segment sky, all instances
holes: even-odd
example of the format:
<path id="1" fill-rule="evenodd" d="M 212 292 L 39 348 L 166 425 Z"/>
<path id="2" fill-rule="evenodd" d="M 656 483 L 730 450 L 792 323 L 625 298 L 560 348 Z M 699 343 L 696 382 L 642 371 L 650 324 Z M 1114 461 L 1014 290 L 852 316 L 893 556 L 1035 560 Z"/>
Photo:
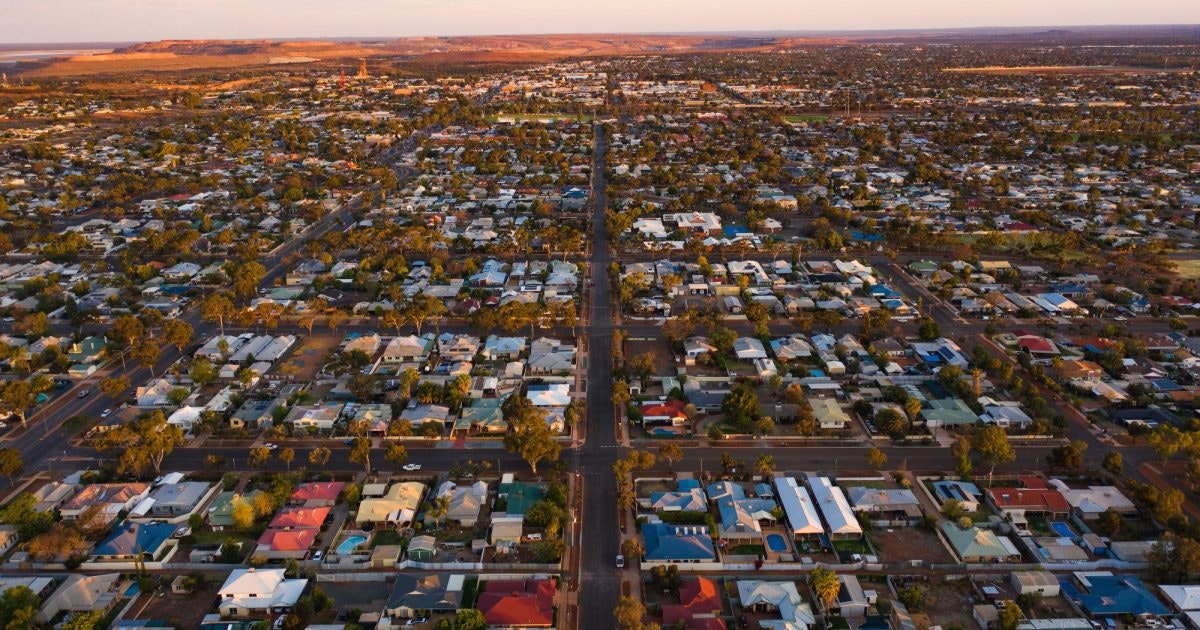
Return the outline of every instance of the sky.
<path id="1" fill-rule="evenodd" d="M 773 30 L 854 30 L 1012 26 L 1141 24 L 1200 24 L 1200 1 L 1192 0 L 718 0 L 0 0 L 0 44 L 64 42 L 117 42 L 183 39 L 366 37 L 568 33 L 662 33 Z"/>

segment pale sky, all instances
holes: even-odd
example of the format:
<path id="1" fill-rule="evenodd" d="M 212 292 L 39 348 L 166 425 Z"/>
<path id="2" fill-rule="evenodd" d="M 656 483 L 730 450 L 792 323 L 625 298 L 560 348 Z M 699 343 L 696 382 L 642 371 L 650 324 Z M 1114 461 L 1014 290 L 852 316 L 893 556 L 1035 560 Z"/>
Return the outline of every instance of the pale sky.
<path id="1" fill-rule="evenodd" d="M 1200 0 L 731 0 L 0 0 L 0 43 L 137 41 L 200 38 L 370 37 L 502 34 L 671 32 L 939 28 L 983 26 L 1101 25 L 1118 24 L 1200 24 Z"/>

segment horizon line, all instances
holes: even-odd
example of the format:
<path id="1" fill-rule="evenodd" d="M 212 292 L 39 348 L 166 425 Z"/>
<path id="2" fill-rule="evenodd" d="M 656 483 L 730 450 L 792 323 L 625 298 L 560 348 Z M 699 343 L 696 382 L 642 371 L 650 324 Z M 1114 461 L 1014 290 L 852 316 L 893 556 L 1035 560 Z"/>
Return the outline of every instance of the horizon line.
<path id="1" fill-rule="evenodd" d="M 1008 31 L 1012 34 L 1029 34 L 1043 30 L 1080 29 L 1200 28 L 1200 23 L 1109 23 L 1103 24 L 986 25 L 884 29 L 874 28 L 813 29 L 809 30 L 789 29 L 677 31 L 616 31 L 606 30 L 594 31 L 454 34 L 372 35 L 302 35 L 282 37 L 204 37 L 110 40 L 40 41 L 0 41 L 0 47 L 132 44 L 163 42 L 212 41 L 255 41 L 278 42 L 345 40 L 371 41 L 375 40 L 392 41 L 411 39 L 557 37 L 609 35 L 644 36 L 693 36 L 738 37 L 768 36 L 777 37 L 804 37 L 841 35 L 845 36 L 947 34 L 969 31 Z"/>

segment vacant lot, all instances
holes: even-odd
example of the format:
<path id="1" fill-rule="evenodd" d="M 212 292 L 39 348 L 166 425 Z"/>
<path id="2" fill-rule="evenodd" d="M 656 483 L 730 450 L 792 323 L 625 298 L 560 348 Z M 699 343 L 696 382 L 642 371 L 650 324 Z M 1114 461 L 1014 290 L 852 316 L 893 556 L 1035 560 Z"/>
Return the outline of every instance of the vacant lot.
<path id="1" fill-rule="evenodd" d="M 186 628 L 199 627 L 204 615 L 212 611 L 213 606 L 217 599 L 217 593 L 221 585 L 221 581 L 207 581 L 204 586 L 189 594 L 177 595 L 170 592 L 169 579 L 165 578 L 164 584 L 158 591 L 141 595 L 130 610 L 134 619 L 151 620 L 167 620 L 173 627 Z"/>
<path id="2" fill-rule="evenodd" d="M 871 540 L 883 561 L 890 562 L 913 560 L 921 560 L 927 563 L 945 563 L 954 561 L 935 534 L 913 527 L 908 528 L 874 528 L 870 534 Z"/>
<path id="3" fill-rule="evenodd" d="M 330 352 L 338 347 L 342 338 L 329 335 L 315 335 L 302 338 L 299 344 L 277 370 L 277 374 L 301 381 L 308 381 L 314 379 L 318 371 L 326 361 Z"/>

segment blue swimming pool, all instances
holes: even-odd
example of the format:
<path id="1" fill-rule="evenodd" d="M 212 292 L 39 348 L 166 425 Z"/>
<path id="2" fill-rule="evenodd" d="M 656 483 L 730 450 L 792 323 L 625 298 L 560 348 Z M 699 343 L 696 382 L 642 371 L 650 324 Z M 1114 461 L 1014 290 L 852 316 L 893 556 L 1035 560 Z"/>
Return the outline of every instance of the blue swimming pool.
<path id="1" fill-rule="evenodd" d="M 366 542 L 367 538 L 365 536 L 357 535 L 351 535 L 344 539 L 336 548 L 336 553 L 340 555 L 347 555 L 352 553 L 356 547 Z"/>
<path id="2" fill-rule="evenodd" d="M 782 535 L 772 533 L 766 535 L 765 540 L 768 547 L 771 551 L 778 553 L 786 552 L 789 549 L 786 541 Z"/>
<path id="3" fill-rule="evenodd" d="M 1048 523 L 1049 527 L 1057 534 L 1062 537 L 1074 538 L 1076 535 L 1068 523 L 1059 521 L 1053 521 Z"/>

